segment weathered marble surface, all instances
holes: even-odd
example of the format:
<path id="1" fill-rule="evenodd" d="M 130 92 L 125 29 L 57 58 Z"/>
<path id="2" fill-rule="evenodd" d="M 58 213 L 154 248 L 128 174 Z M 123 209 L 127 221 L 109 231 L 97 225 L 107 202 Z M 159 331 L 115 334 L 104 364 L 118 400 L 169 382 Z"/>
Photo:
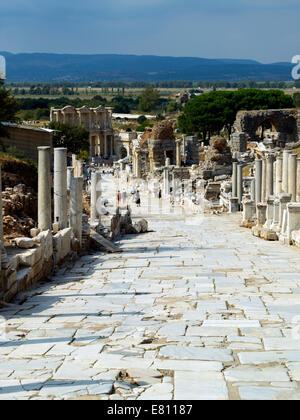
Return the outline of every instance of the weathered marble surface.
<path id="1" fill-rule="evenodd" d="M 20 296 L 15 307 L 0 311 L 6 322 L 6 338 L 2 335 L 0 341 L 0 399 L 60 399 L 83 398 L 115 399 L 300 399 L 300 349 L 299 322 L 300 298 L 300 250 L 277 243 L 265 242 L 250 235 L 248 231 L 238 227 L 236 216 L 186 216 L 175 209 L 171 214 L 147 216 L 152 233 L 122 238 L 121 243 L 124 252 L 120 254 L 86 256 L 77 262 L 73 268 L 64 268 L 51 280 Z M 141 215 L 147 214 L 147 201 L 142 199 Z"/>

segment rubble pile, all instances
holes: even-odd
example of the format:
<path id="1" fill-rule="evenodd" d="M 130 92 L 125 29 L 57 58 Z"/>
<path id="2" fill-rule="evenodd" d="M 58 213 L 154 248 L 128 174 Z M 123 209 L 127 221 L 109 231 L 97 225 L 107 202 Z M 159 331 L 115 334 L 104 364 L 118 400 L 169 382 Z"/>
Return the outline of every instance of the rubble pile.
<path id="1" fill-rule="evenodd" d="M 227 143 L 226 139 L 220 136 L 214 136 L 210 141 L 210 145 L 207 147 L 199 147 L 199 164 L 203 171 L 203 175 L 204 179 L 210 179 L 216 176 L 226 174 L 230 174 L 231 172 L 232 159 L 231 150 Z"/>
<path id="2" fill-rule="evenodd" d="M 8 187 L 2 192 L 2 197 L 3 205 L 2 209 L 3 215 L 3 220 L 4 240 L 8 242 L 15 238 L 22 236 L 30 236 L 30 230 L 35 227 L 37 218 L 37 195 L 30 187 L 26 187 L 24 184 L 20 184 L 12 188 Z"/>

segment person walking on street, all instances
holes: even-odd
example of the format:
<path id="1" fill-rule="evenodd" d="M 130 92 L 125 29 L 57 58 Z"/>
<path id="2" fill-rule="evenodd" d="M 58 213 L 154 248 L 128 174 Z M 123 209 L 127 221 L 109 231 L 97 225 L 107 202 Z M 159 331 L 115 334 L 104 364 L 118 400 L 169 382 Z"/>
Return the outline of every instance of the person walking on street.
<path id="1" fill-rule="evenodd" d="M 138 190 L 136 193 L 136 204 L 138 208 L 139 206 L 140 208 L 141 204 L 140 194 Z"/>

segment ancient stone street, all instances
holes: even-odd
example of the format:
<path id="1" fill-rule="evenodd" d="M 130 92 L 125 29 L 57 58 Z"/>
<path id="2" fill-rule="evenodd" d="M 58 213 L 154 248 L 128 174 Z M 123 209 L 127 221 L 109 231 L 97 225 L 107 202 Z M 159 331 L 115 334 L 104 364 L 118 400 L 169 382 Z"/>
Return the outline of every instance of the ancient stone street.
<path id="1" fill-rule="evenodd" d="M 125 237 L 118 243 L 124 252 L 117 254 L 97 254 L 79 259 L 73 268 L 64 268 L 48 281 L 19 296 L 15 306 L 0 312 L 6 321 L 7 331 L 0 344 L 0 399 L 70 399 L 74 398 L 166 400 L 177 399 L 300 399 L 300 333 L 299 329 L 300 297 L 300 253 L 298 249 L 271 242 L 267 242 L 252 236 L 248 230 L 238 227 L 238 215 L 206 216 L 186 216 L 181 209 L 167 215 L 152 214 L 146 217 L 153 232 L 142 235 Z M 139 210 L 141 214 L 146 215 L 148 203 Z"/>

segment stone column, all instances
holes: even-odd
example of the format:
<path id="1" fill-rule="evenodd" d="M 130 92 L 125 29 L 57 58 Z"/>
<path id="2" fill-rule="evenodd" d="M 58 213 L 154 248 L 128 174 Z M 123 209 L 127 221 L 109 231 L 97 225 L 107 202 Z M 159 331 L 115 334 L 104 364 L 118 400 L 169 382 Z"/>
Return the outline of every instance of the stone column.
<path id="1" fill-rule="evenodd" d="M 67 190 L 70 191 L 70 187 L 72 178 L 74 175 L 74 167 L 67 167 Z"/>
<path id="2" fill-rule="evenodd" d="M 273 195 L 273 187 L 274 185 L 273 180 L 273 176 L 274 172 L 273 171 L 274 155 L 268 155 L 266 159 L 266 194 L 265 198 L 266 202 L 269 198 L 269 197 Z"/>
<path id="3" fill-rule="evenodd" d="M 292 232 L 300 229 L 300 204 L 298 203 L 289 203 L 287 206 L 287 228 L 286 233 L 287 239 L 286 244 L 290 244 L 292 240 Z"/>
<path id="4" fill-rule="evenodd" d="M 273 222 L 271 226 L 271 229 L 276 232 L 279 232 L 280 230 L 280 202 L 279 198 L 275 198 L 274 202 L 273 211 Z"/>
<path id="5" fill-rule="evenodd" d="M 266 158 L 262 159 L 262 183 L 261 198 L 261 202 L 265 203 L 266 199 L 266 174 L 266 159 L 264 159 Z"/>
<path id="6" fill-rule="evenodd" d="M 291 201 L 291 196 L 290 194 L 282 193 L 279 198 L 280 202 L 279 207 L 279 227 L 282 228 L 283 219 L 284 211 L 286 211 L 287 204 Z"/>
<path id="7" fill-rule="evenodd" d="M 107 139 L 107 135 L 108 134 L 104 133 L 104 156 L 107 157 L 108 153 L 108 148 Z"/>
<path id="8" fill-rule="evenodd" d="M 232 197 L 235 198 L 237 197 L 237 162 L 233 162 L 232 167 Z"/>
<path id="9" fill-rule="evenodd" d="M 175 200 L 176 190 L 176 180 L 174 172 L 172 172 L 172 195 Z"/>
<path id="10" fill-rule="evenodd" d="M 249 200 L 244 200 L 243 203 L 243 218 L 241 226 L 246 227 L 248 228 L 253 226 L 256 215 L 256 210 L 255 201 Z"/>
<path id="11" fill-rule="evenodd" d="M 72 228 L 74 235 L 79 242 L 81 247 L 82 241 L 82 200 L 83 180 L 82 176 L 73 178 L 71 183 L 70 198 L 70 227 Z"/>
<path id="12" fill-rule="evenodd" d="M 163 188 L 164 196 L 165 198 L 169 196 L 170 192 L 169 177 L 169 172 L 168 168 L 164 168 L 163 177 Z"/>
<path id="13" fill-rule="evenodd" d="M 289 156 L 291 153 L 291 151 L 289 150 L 284 150 L 283 153 L 283 158 L 282 177 L 282 192 L 284 193 L 288 193 L 288 164 Z"/>
<path id="14" fill-rule="evenodd" d="M 259 226 L 263 226 L 265 224 L 266 220 L 266 215 L 267 205 L 265 204 L 261 204 L 261 203 L 257 205 L 257 225 Z"/>
<path id="15" fill-rule="evenodd" d="M 296 201 L 299 202 L 300 202 L 300 158 L 297 158 L 297 177 L 296 194 Z"/>
<path id="16" fill-rule="evenodd" d="M 51 187 L 50 170 L 51 148 L 48 146 L 38 147 L 38 227 L 41 231 L 50 230 L 52 229 L 51 216 Z"/>
<path id="17" fill-rule="evenodd" d="M 280 193 L 282 193 L 282 177 L 283 163 L 283 159 L 278 157 L 276 160 L 276 166 L 275 185 L 275 195 L 278 196 L 279 196 Z"/>
<path id="18" fill-rule="evenodd" d="M 140 150 L 138 149 L 135 150 L 136 156 L 135 169 L 136 171 L 135 175 L 137 178 L 141 178 L 141 161 Z"/>
<path id="19" fill-rule="evenodd" d="M 176 140 L 176 166 L 181 166 L 181 140 Z"/>
<path id="20" fill-rule="evenodd" d="M 83 162 L 81 159 L 76 161 L 77 163 L 77 177 L 82 177 L 83 175 Z"/>
<path id="21" fill-rule="evenodd" d="M 266 219 L 265 228 L 270 229 L 271 226 L 273 222 L 274 210 L 274 197 L 269 195 L 267 199 L 267 204 Z"/>
<path id="22" fill-rule="evenodd" d="M 90 158 L 95 157 L 95 137 L 91 135 L 90 136 Z"/>
<path id="23" fill-rule="evenodd" d="M 262 160 L 260 159 L 256 159 L 255 162 L 255 190 L 256 200 L 255 198 L 256 204 L 257 204 L 261 202 L 262 181 Z"/>
<path id="24" fill-rule="evenodd" d="M 231 197 L 229 201 L 229 213 L 234 213 L 239 211 L 240 207 L 238 202 L 238 198 L 236 197 Z"/>
<path id="25" fill-rule="evenodd" d="M 113 156 L 114 152 L 113 147 L 113 143 L 114 139 L 113 135 L 110 135 L 110 153 L 111 157 Z"/>
<path id="26" fill-rule="evenodd" d="M 252 202 L 255 202 L 255 179 L 253 179 L 251 180 L 250 189 L 250 198 Z"/>
<path id="27" fill-rule="evenodd" d="M 97 172 L 93 172 L 91 175 L 91 211 L 90 215 L 91 223 L 93 223 L 97 222 L 97 217 L 100 223 L 101 217 L 101 174 L 98 170 Z"/>
<path id="28" fill-rule="evenodd" d="M 242 171 L 243 167 L 242 165 L 238 165 L 237 168 L 237 196 L 239 204 L 241 205 L 242 201 L 243 191 L 243 178 Z"/>
<path id="29" fill-rule="evenodd" d="M 54 151 L 54 223 L 59 223 L 60 229 L 65 229 L 67 226 L 67 148 L 55 148 Z"/>
<path id="30" fill-rule="evenodd" d="M 296 202 L 296 196 L 297 178 L 296 180 L 297 172 L 297 155 L 295 154 L 291 154 L 289 155 L 288 168 L 288 193 L 291 194 L 292 198 L 292 202 Z"/>

